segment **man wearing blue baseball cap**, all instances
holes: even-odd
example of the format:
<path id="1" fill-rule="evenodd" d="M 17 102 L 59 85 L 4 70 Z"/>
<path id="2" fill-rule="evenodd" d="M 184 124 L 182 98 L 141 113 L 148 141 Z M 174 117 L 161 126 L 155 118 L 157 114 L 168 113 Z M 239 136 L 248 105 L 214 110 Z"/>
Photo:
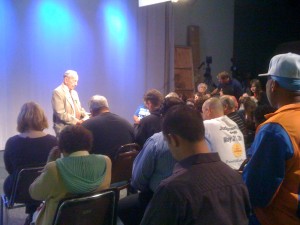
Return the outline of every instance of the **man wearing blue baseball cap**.
<path id="1" fill-rule="evenodd" d="M 252 145 L 253 150 L 251 159 L 243 171 L 243 178 L 248 188 L 255 216 L 250 220 L 250 224 L 291 225 L 300 224 L 300 203 L 299 205 L 300 193 L 300 55 L 291 53 L 275 55 L 271 60 L 268 73 L 258 75 L 261 76 L 268 76 L 268 80 L 266 86 L 266 91 L 269 102 L 274 107 L 278 108 L 276 112 L 265 115 L 267 121 L 263 123 L 257 128 L 255 140 Z"/>

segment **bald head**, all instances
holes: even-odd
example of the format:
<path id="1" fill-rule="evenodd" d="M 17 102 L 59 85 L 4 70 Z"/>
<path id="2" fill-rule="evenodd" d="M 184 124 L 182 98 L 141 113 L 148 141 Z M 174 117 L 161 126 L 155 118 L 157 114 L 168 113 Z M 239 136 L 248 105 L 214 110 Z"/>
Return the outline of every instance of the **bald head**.
<path id="1" fill-rule="evenodd" d="M 204 120 L 216 118 L 220 117 L 224 115 L 224 111 L 223 106 L 220 100 L 220 99 L 213 97 L 205 101 L 202 107 L 203 114 L 203 118 Z"/>

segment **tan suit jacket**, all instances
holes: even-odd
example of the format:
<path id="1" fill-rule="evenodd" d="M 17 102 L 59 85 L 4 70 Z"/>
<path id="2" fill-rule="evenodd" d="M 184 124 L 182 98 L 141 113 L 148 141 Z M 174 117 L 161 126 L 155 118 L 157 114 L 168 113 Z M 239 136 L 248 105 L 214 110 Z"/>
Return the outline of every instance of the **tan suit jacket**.
<path id="1" fill-rule="evenodd" d="M 31 185 L 29 189 L 29 192 L 32 198 L 41 201 L 45 201 L 45 203 L 39 214 L 35 224 L 38 225 L 52 225 L 56 210 L 59 202 L 62 198 L 66 197 L 68 193 L 66 188 L 60 175 L 57 169 L 56 162 L 55 161 L 47 163 L 42 173 Z M 105 178 L 101 184 L 95 191 L 99 191 L 110 187 L 111 177 L 111 161 L 106 155 L 105 157 L 107 168 Z M 80 156 L 84 154 L 76 154 Z"/>
<path id="2" fill-rule="evenodd" d="M 56 88 L 53 92 L 52 97 L 53 119 L 54 127 L 53 127 L 57 136 L 59 135 L 63 128 L 67 125 L 74 125 L 80 120 L 76 118 L 76 113 L 75 108 L 76 106 L 80 114 L 81 118 L 87 117 L 87 114 L 85 110 L 81 106 L 81 105 L 78 94 L 75 90 L 72 90 L 70 94 L 69 88 L 66 85 L 62 84 Z"/>

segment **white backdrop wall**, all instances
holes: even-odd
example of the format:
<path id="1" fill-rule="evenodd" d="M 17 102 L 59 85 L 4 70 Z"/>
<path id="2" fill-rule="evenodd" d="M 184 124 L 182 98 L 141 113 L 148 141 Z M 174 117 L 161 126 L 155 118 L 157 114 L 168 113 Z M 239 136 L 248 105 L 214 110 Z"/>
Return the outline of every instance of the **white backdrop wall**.
<path id="1" fill-rule="evenodd" d="M 61 83 L 64 71 L 68 69 L 75 69 L 79 75 L 79 81 L 77 89 L 83 106 L 88 110 L 87 103 L 90 97 L 95 94 L 107 96 L 111 111 L 126 118 L 131 122 L 133 113 L 141 102 L 144 92 L 151 87 L 164 92 L 165 52 L 165 19 L 167 3 L 138 8 L 138 0 L 41 0 L 37 1 L 25 0 L 0 0 L 0 106 L 0 149 L 4 149 L 5 141 L 11 136 L 17 134 L 16 127 L 16 119 L 22 104 L 28 101 L 35 101 L 43 107 L 47 115 L 50 127 L 46 132 L 54 134 L 52 127 L 52 117 L 51 96 L 53 89 Z"/>
<path id="2" fill-rule="evenodd" d="M 11 136 L 17 134 L 16 127 L 16 119 L 22 104 L 28 101 L 35 101 L 43 107 L 47 115 L 50 125 L 48 132 L 54 134 L 52 127 L 52 117 L 51 98 L 52 90 L 62 82 L 62 77 L 65 70 L 72 69 L 77 70 L 79 74 L 79 84 L 77 88 L 83 106 L 88 110 L 87 103 L 90 97 L 95 94 L 105 95 L 109 102 L 111 111 L 132 121 L 132 116 L 138 104 L 142 103 L 142 97 L 145 91 L 150 88 L 156 88 L 163 92 L 170 91 L 168 85 L 173 83 L 173 44 L 186 45 L 187 25 L 200 25 L 200 47 L 201 61 L 205 60 L 205 56 L 213 56 L 212 72 L 213 76 L 220 71 L 230 68 L 230 60 L 232 56 L 233 38 L 233 0 L 185 0 L 181 3 L 173 4 L 165 3 L 139 8 L 137 0 L 41 0 L 37 1 L 25 0 L 0 0 L 0 149 L 4 149 L 5 141 Z M 170 56 L 166 58 L 169 50 Z"/>
<path id="3" fill-rule="evenodd" d="M 216 82 L 216 75 L 220 72 L 225 70 L 230 71 L 231 63 L 231 59 L 233 55 L 233 42 L 234 20 L 234 0 L 182 0 L 182 3 L 174 4 L 174 37 L 176 45 L 187 45 L 187 27 L 190 25 L 197 25 L 200 29 L 200 55 L 201 59 L 199 64 L 204 61 L 206 56 L 212 56 L 213 63 L 211 65 L 213 78 Z M 205 73 L 202 69 L 201 74 Z"/>

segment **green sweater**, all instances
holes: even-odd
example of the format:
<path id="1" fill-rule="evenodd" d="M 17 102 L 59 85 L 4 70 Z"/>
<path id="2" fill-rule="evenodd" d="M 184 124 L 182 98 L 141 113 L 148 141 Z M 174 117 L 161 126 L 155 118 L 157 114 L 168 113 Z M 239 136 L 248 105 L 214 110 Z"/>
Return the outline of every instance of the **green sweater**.
<path id="1" fill-rule="evenodd" d="M 73 194 L 77 194 L 86 193 L 90 192 L 94 190 L 100 185 L 104 178 L 106 171 L 106 163 L 105 158 L 101 155 L 95 155 L 91 154 L 86 156 L 71 156 L 63 158 L 57 159 L 56 162 L 59 174 L 60 174 L 65 185 L 68 191 Z"/>

